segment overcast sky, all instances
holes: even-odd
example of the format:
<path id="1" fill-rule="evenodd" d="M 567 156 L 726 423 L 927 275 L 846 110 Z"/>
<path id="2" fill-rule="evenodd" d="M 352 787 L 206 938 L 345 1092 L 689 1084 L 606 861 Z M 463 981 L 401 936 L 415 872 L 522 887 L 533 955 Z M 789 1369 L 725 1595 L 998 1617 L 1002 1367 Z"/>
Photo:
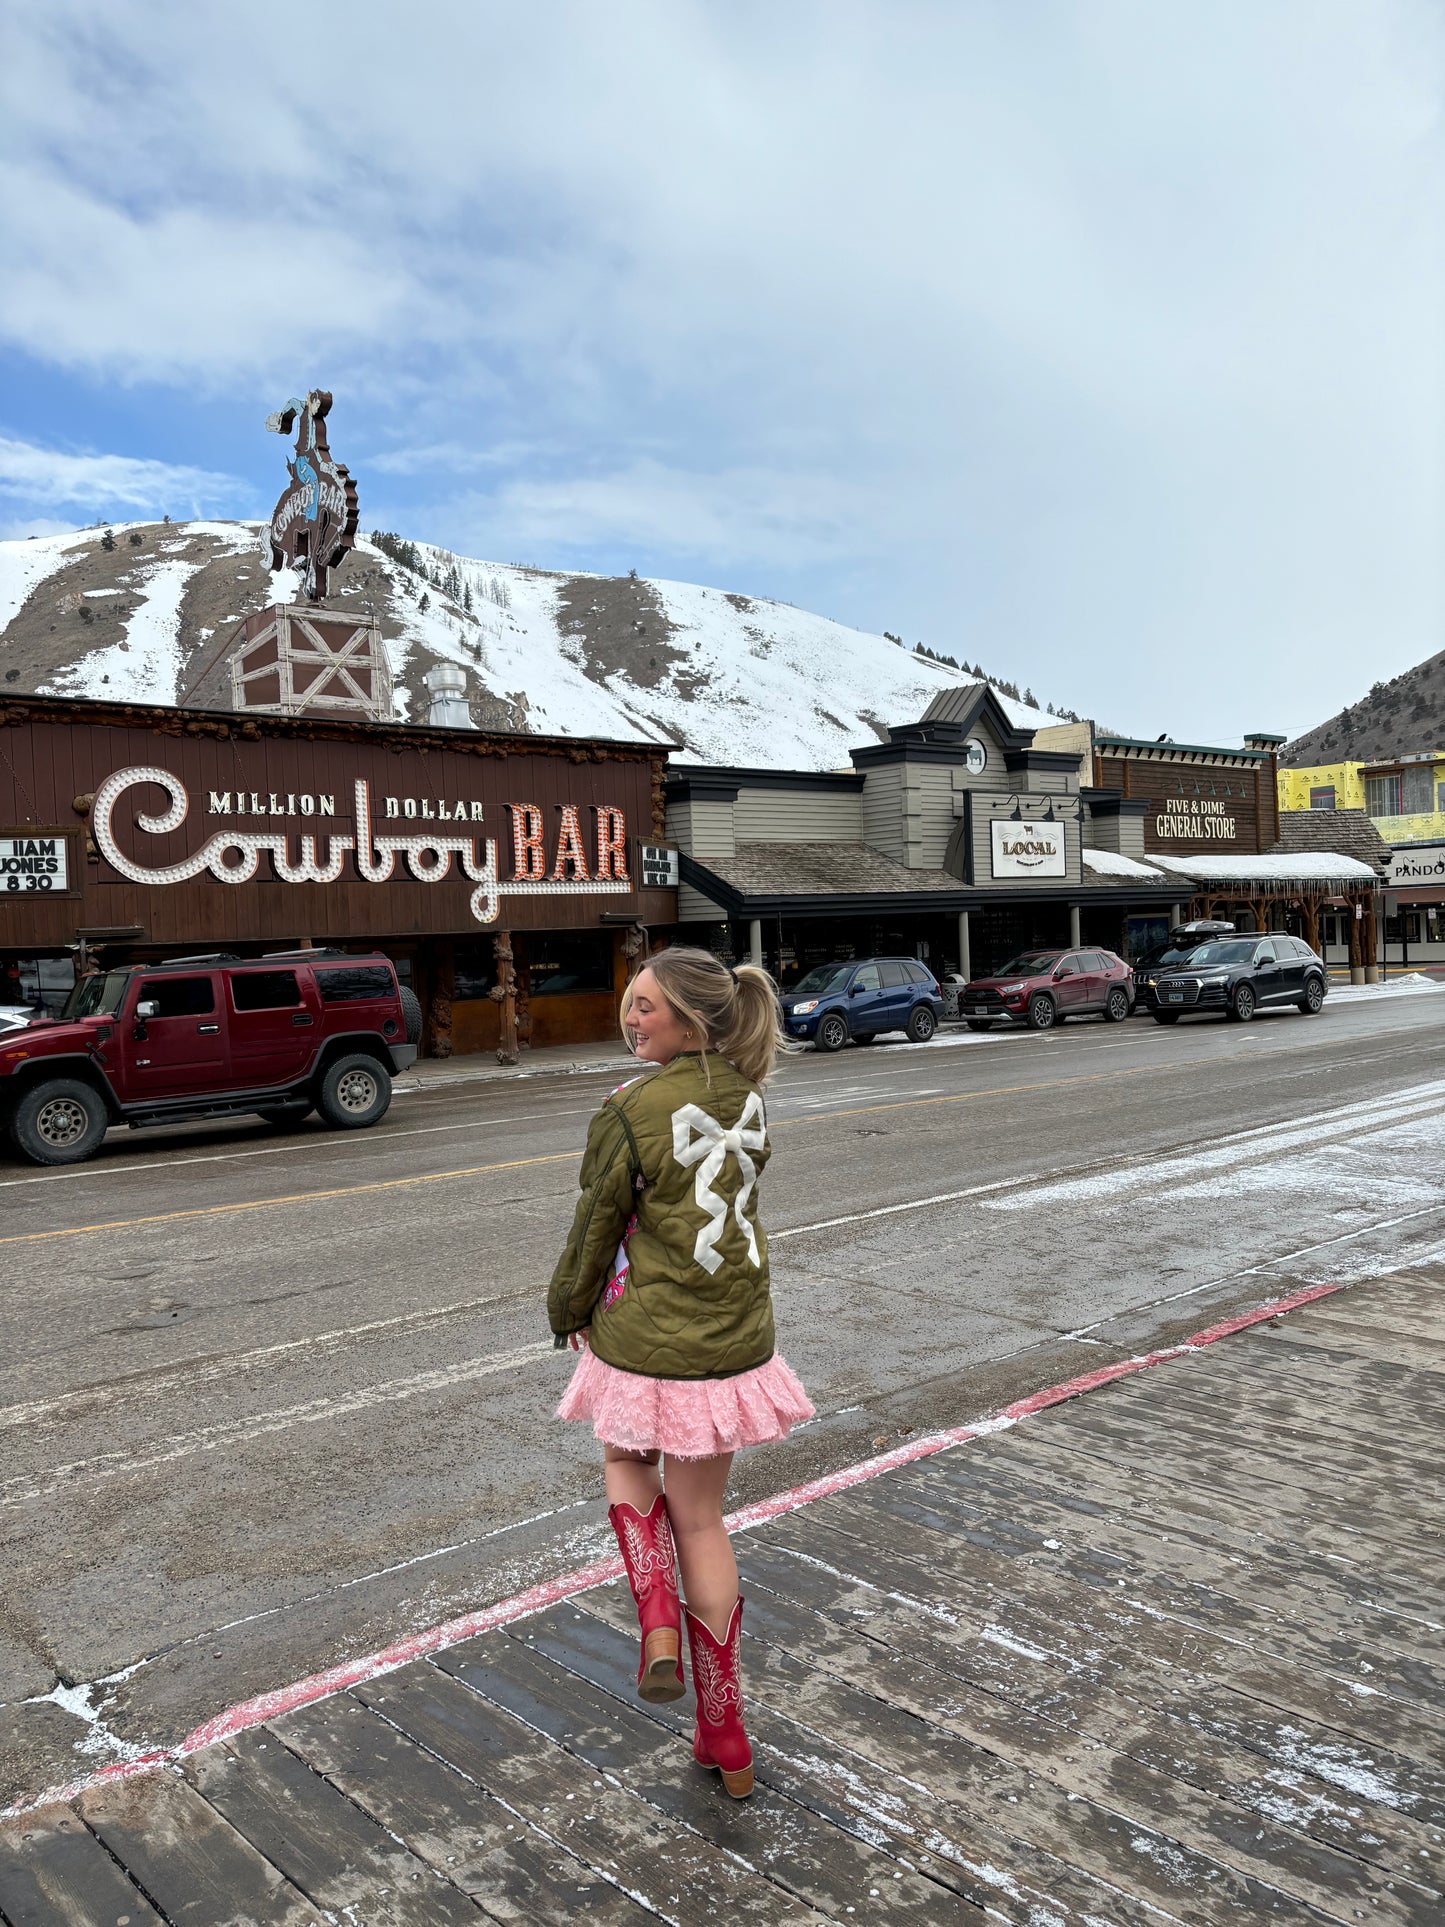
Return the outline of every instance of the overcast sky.
<path id="1" fill-rule="evenodd" d="M 0 533 L 13 536 L 112 517 L 269 514 L 284 471 L 263 416 L 312 384 L 333 388 L 332 449 L 359 477 L 363 520 L 493 560 L 675 577 L 771 596 L 973 661 L 1128 733 L 1230 743 L 1251 727 L 1295 733 L 1445 644 L 1441 110 L 1445 20 L 1437 0 L 541 0 L 362 0 L 314 11 L 291 0 L 199 7 L 194 0 L 49 0 L 10 14 L 0 55 Z"/>

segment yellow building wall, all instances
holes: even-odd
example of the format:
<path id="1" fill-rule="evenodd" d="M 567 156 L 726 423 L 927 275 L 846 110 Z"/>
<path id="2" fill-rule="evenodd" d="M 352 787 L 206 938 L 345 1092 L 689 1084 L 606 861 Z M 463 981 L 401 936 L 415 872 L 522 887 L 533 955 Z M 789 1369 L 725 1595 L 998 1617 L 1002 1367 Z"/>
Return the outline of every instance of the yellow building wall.
<path id="1" fill-rule="evenodd" d="M 1364 764 L 1357 761 L 1299 769 L 1283 769 L 1278 772 L 1279 807 L 1283 811 L 1309 811 L 1311 788 L 1334 786 L 1336 808 L 1365 808 Z M 1445 839 L 1445 810 L 1407 815 L 1377 817 L 1373 820 L 1383 839 L 1391 845 Z M 1438 796 L 1440 783 L 1445 783 L 1445 757 L 1434 764 L 1433 778 Z"/>
<path id="2" fill-rule="evenodd" d="M 1279 808 L 1283 811 L 1309 810 L 1311 788 L 1334 786 L 1336 808 L 1363 809 L 1365 798 L 1362 770 L 1364 765 L 1356 760 L 1312 768 L 1282 769 L 1278 773 Z"/>

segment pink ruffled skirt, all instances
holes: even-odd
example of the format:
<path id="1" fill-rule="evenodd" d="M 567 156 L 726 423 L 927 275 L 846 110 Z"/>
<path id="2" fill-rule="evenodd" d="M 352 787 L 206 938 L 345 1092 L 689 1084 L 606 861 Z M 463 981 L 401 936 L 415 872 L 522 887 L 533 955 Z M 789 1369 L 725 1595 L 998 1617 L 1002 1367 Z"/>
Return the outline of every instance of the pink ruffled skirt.
<path id="1" fill-rule="evenodd" d="M 565 1420 L 590 1421 L 598 1440 L 629 1451 L 660 1451 L 675 1457 L 703 1458 L 787 1437 L 791 1427 L 815 1415 L 803 1386 L 779 1353 L 760 1366 L 733 1376 L 713 1379 L 681 1380 L 645 1376 L 611 1366 L 584 1347 L 556 1415 Z"/>

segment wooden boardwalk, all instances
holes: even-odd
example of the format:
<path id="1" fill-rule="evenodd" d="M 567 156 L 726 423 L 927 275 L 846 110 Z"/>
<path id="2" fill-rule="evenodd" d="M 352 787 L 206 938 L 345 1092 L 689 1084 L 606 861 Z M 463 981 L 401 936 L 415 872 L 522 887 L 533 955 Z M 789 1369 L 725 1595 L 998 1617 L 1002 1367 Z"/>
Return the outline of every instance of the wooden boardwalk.
<path id="1" fill-rule="evenodd" d="M 687 1708 L 646 1709 L 632 1698 L 631 1602 L 614 1584 L 328 1699 L 146 1777 L 113 1783 L 10 1823 L 0 1835 L 0 1917 L 11 1927 L 221 1926 L 449 1927 L 450 1922 L 850 1922 L 1087 1924 L 1381 1922 L 1440 1927 L 1445 1846 L 1445 1559 L 1440 1500 L 1445 1421 L 1445 1270 L 1371 1283 L 1058 1407 L 1014 1429 L 932 1457 L 743 1534 L 746 1684 L 759 1779 L 755 1799 L 737 1806 L 689 1761 Z"/>

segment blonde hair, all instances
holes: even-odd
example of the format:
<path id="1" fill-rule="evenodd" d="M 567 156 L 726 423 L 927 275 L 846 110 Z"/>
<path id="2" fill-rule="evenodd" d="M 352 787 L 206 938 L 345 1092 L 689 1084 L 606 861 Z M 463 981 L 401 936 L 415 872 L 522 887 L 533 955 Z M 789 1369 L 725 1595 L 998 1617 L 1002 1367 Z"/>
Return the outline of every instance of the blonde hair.
<path id="1" fill-rule="evenodd" d="M 752 1083 L 761 1084 L 773 1071 L 778 1050 L 792 1048 L 780 1027 L 777 986 L 767 971 L 746 962 L 730 969 L 709 951 L 695 947 L 671 946 L 650 957 L 643 967 L 649 970 L 664 1000 L 678 1018 L 699 1034 L 703 1049 L 714 1049 Z M 633 988 L 630 983 L 622 996 L 620 1018 L 624 1037 L 628 1037 Z"/>

